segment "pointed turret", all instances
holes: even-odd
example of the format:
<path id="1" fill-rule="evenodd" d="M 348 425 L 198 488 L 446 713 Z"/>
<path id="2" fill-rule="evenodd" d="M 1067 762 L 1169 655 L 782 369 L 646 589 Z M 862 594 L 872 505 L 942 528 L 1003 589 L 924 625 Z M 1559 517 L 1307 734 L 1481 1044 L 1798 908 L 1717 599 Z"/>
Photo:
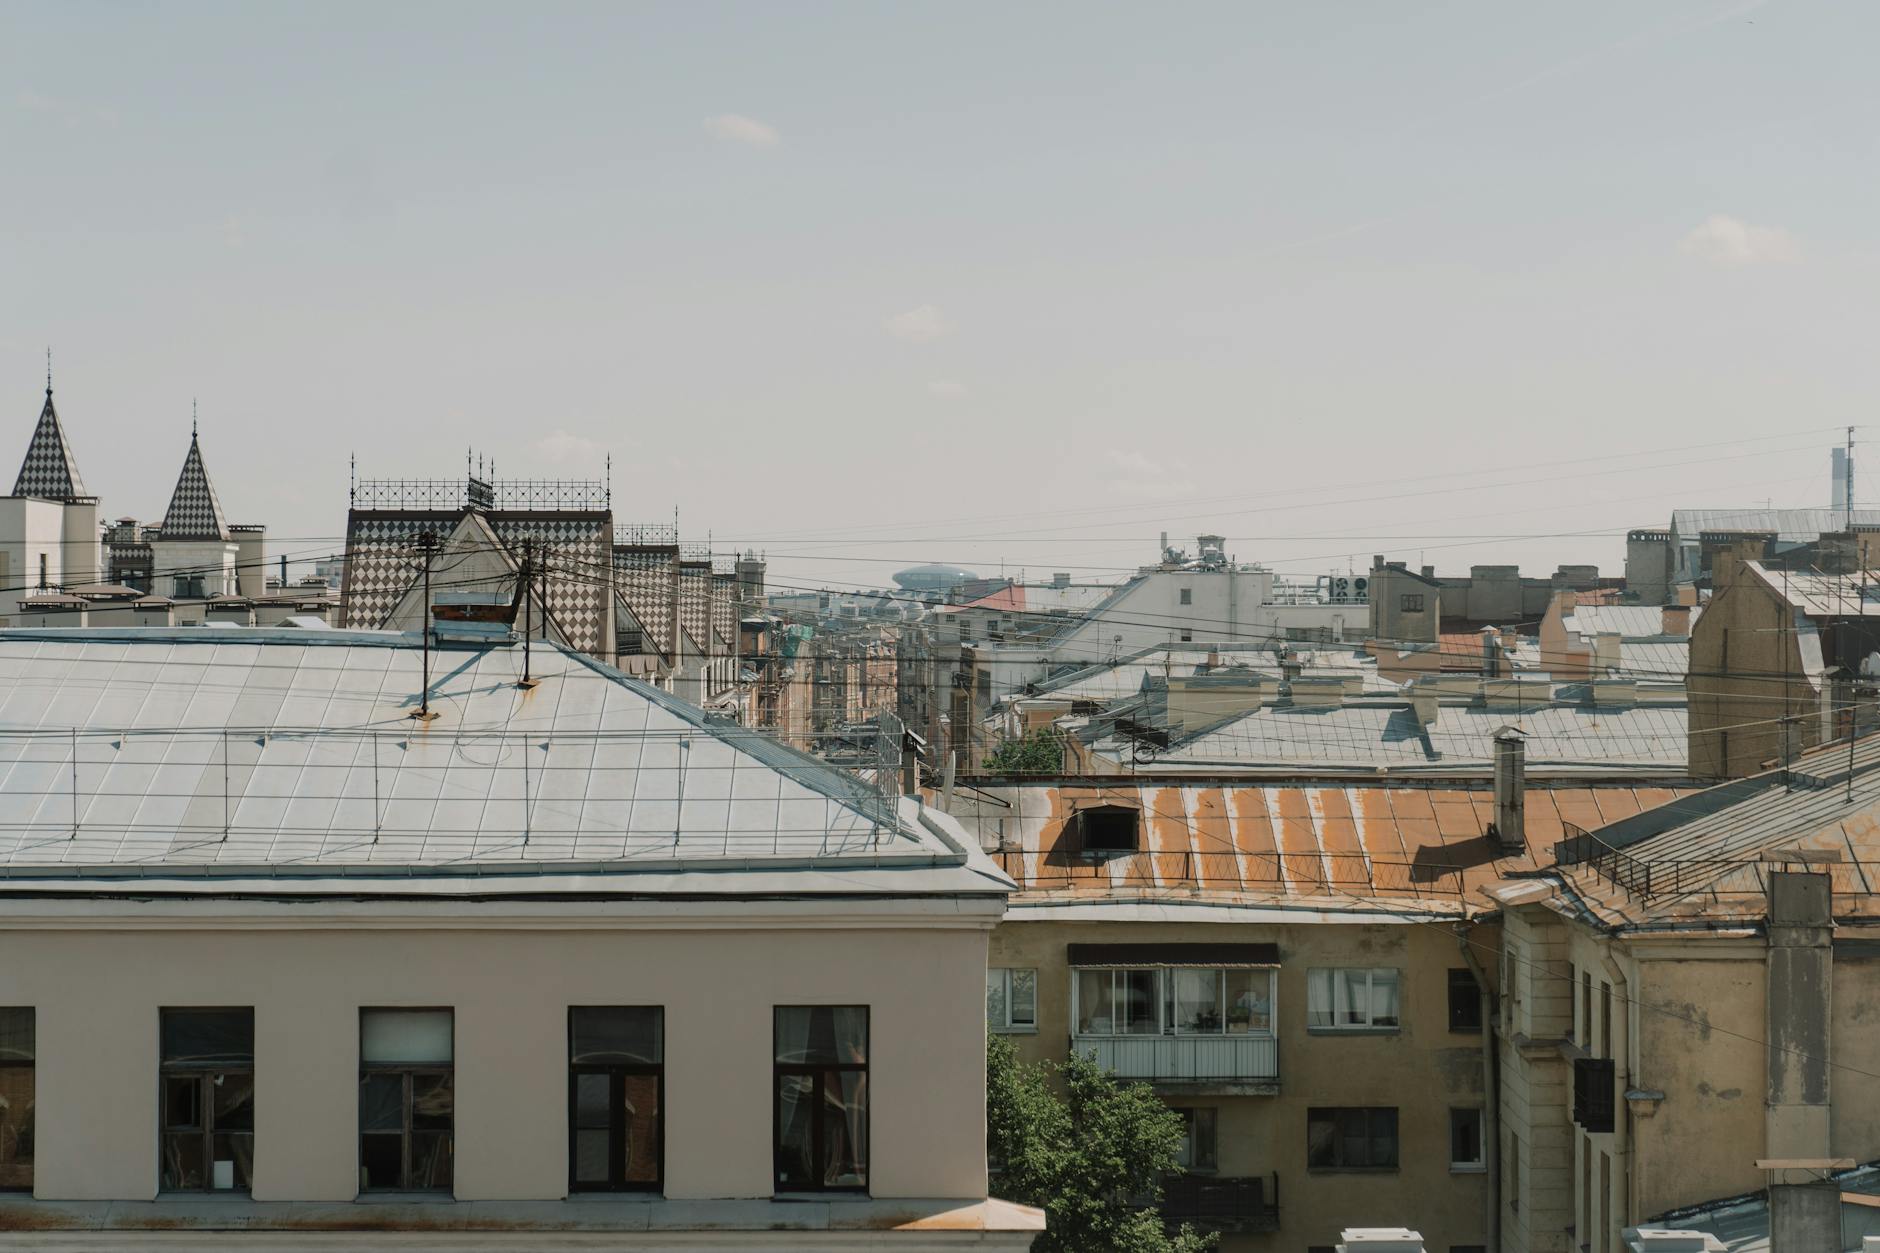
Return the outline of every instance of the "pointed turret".
<path id="1" fill-rule="evenodd" d="M 159 531 L 162 541 L 212 540 L 231 541 L 231 533 L 214 489 L 204 466 L 197 433 L 193 422 L 191 445 Z"/>
<path id="2" fill-rule="evenodd" d="M 48 377 L 45 402 L 11 495 L 71 502 L 88 497 L 56 412 L 51 383 Z"/>

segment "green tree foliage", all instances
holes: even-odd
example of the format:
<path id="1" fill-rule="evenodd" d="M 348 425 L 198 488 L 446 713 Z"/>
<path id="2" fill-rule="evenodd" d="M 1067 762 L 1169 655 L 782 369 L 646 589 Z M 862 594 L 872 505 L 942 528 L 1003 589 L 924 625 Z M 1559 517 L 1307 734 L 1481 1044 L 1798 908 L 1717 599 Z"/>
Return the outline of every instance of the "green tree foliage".
<path id="1" fill-rule="evenodd" d="M 1023 1064 L 1010 1043 L 995 1034 L 988 1039 L 988 1153 L 997 1170 L 994 1191 L 1003 1198 L 1044 1208 L 1048 1230 L 1033 1243 L 1033 1253 L 1202 1253 L 1215 1247 L 1219 1237 L 1197 1233 L 1187 1226 L 1169 1234 L 1156 1211 L 1141 1204 L 1144 1199 L 1160 1199 L 1163 1176 L 1176 1172 L 1183 1133 L 1180 1117 L 1161 1103 L 1146 1084 L 1120 1084 L 1086 1055 L 1075 1055 L 1056 1069 L 1063 1079 L 1066 1094 L 1061 1098 L 1049 1087 L 1050 1066 Z"/>
<path id="2" fill-rule="evenodd" d="M 1062 732 L 1053 726 L 1045 726 L 1016 738 L 1006 740 L 983 761 L 985 773 L 1009 775 L 1040 775 L 1061 773 L 1064 769 L 1064 740 Z"/>

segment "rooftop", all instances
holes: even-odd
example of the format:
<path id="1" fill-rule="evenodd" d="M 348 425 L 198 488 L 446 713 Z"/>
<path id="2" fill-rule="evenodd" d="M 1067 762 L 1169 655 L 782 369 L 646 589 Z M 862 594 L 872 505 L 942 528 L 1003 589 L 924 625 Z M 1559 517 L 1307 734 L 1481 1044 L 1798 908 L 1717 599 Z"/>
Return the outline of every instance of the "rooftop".
<path id="1" fill-rule="evenodd" d="M 1461 915 L 1487 906 L 1478 890 L 1510 873 L 1543 864 L 1571 824 L 1597 824 L 1639 814 L 1690 794 L 1692 789 L 1573 785 L 1529 787 L 1524 798 L 1528 854 L 1509 855 L 1487 829 L 1494 816 L 1492 787 L 1411 783 L 1104 783 L 1094 781 L 961 788 L 951 810 L 979 838 L 1022 889 L 1012 900 L 1013 911 L 1121 905 L 1161 908 L 1167 917 L 1191 916 L 1197 906 L 1271 907 L 1345 914 Z M 1097 806 L 1126 808 L 1140 814 L 1137 853 L 1087 854 L 1073 816 Z"/>
<path id="2" fill-rule="evenodd" d="M 546 891 L 541 876 L 568 876 L 585 886 L 632 874 L 631 891 L 1000 891 L 1001 879 L 951 822 L 753 731 L 707 723 L 698 709 L 573 652 L 536 643 L 530 662 L 536 686 L 520 687 L 524 651 L 517 645 L 434 648 L 429 722 L 411 717 L 421 701 L 421 651 L 416 634 L 235 627 L 0 631 L 0 886 L 81 877 L 91 882 L 216 878 L 476 879 L 476 891 Z"/>

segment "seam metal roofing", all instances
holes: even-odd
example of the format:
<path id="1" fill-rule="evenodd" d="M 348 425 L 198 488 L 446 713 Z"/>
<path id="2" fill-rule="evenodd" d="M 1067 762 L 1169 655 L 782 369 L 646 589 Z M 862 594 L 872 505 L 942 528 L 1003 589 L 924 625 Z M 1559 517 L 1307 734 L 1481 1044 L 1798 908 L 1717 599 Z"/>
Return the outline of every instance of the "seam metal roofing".
<path id="1" fill-rule="evenodd" d="M 433 648 L 430 723 L 410 718 L 421 697 L 419 637 L 385 632 L 184 629 L 0 630 L 0 883 L 66 876 L 238 875 L 492 876 L 527 892 L 529 874 L 704 874 L 718 891 L 750 891 L 757 875 L 773 890 L 804 890 L 806 870 L 822 891 L 1003 891 L 1003 879 L 951 821 L 898 797 L 891 803 L 855 776 L 744 728 L 707 724 L 698 709 L 576 653 L 537 644 L 532 657 L 535 688 L 518 687 L 524 658 L 520 646 Z M 903 873 L 865 876 L 869 889 L 826 872 L 852 868 Z"/>

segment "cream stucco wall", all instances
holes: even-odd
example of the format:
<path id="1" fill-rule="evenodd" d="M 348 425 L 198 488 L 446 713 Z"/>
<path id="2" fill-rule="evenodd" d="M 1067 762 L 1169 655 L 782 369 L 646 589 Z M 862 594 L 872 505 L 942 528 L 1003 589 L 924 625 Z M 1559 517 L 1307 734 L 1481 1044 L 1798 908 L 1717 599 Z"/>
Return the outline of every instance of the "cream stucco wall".
<path id="1" fill-rule="evenodd" d="M 984 929 L 960 919 L 952 928 L 720 925 L 720 929 L 679 930 L 600 925 L 569 929 L 293 929 L 306 907 L 273 905 L 246 924 L 205 928 L 22 930 L 0 909 L 0 1003 L 38 1009 L 38 1197 L 52 1199 L 147 1199 L 157 1191 L 158 1009 L 168 1006 L 254 1006 L 256 1026 L 256 1200 L 345 1200 L 357 1193 L 358 1010 L 375 1006 L 453 1007 L 456 1017 L 456 1197 L 460 1199 L 559 1198 L 567 1193 L 567 1007 L 582 1004 L 664 1005 L 666 1028 L 666 1196 L 682 1199 L 771 1196 L 772 1006 L 780 1004 L 861 1004 L 871 1007 L 871 1193 L 877 1197 L 984 1198 L 985 1192 L 983 1052 Z"/>
<path id="2" fill-rule="evenodd" d="M 1025 921 L 1021 908 L 993 932 L 990 965 L 1038 969 L 1037 1032 L 1012 1037 L 1029 1060 L 1061 1060 L 1070 1046 L 1070 976 L 1067 946 L 1074 943 L 1276 943 L 1280 956 L 1275 1004 L 1280 1074 L 1278 1095 L 1229 1097 L 1165 1086 L 1160 1092 L 1171 1107 L 1216 1107 L 1220 1176 L 1277 1176 L 1281 1226 L 1276 1233 L 1224 1235 L 1222 1252 L 1294 1250 L 1337 1243 L 1340 1230 L 1353 1226 L 1409 1226 L 1421 1231 L 1430 1250 L 1485 1242 L 1487 1176 L 1450 1171 L 1448 1109 L 1485 1103 L 1481 1036 L 1448 1030 L 1447 972 L 1466 965 L 1455 936 L 1445 924 L 1359 923 L 1277 924 Z M 1388 967 L 1400 970 L 1402 1030 L 1378 1034 L 1313 1033 L 1307 1030 L 1306 971 L 1312 967 Z M 1308 1109 L 1323 1106 L 1395 1106 L 1399 1112 L 1400 1167 L 1393 1172 L 1316 1171 L 1306 1167 Z M 1495 927 L 1476 926 L 1471 937 L 1483 965 L 1494 974 Z"/>

